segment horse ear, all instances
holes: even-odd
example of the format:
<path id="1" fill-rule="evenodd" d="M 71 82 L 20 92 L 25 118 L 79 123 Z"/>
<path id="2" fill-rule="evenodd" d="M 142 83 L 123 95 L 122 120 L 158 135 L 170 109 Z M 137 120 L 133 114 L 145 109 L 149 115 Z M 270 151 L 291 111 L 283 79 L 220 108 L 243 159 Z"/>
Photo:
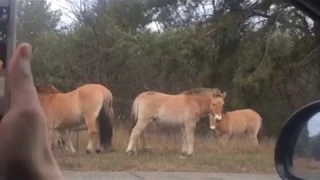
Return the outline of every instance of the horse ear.
<path id="1" fill-rule="evenodd" d="M 227 94 L 227 92 L 223 92 L 225 93 L 222 93 L 222 97 L 225 98 Z"/>

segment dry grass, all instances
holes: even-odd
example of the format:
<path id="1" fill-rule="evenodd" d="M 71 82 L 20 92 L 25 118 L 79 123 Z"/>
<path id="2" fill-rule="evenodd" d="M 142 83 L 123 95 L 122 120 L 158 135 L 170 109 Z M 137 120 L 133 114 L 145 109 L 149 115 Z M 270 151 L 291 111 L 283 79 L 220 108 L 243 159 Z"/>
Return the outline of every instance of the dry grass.
<path id="1" fill-rule="evenodd" d="M 309 158 L 294 158 L 293 163 L 293 168 L 294 172 L 298 175 L 302 175 L 302 176 L 309 173 L 313 173 L 314 172 L 319 173 L 320 167 L 320 161 L 317 161 L 313 159 Z"/>
<path id="2" fill-rule="evenodd" d="M 95 154 L 87 155 L 85 152 L 87 142 L 86 131 L 79 133 L 79 142 L 78 153 L 73 155 L 55 148 L 55 156 L 62 169 L 85 170 L 128 171 L 132 170 L 157 171 L 179 171 L 224 172 L 239 172 L 262 173 L 274 173 L 273 154 L 274 144 L 273 140 L 265 140 L 259 148 L 253 147 L 245 140 L 234 140 L 224 145 L 212 138 L 204 138 L 196 137 L 194 147 L 194 155 L 186 159 L 180 159 L 181 145 L 181 132 L 169 135 L 162 134 L 149 129 L 149 135 L 147 139 L 147 143 L 148 151 L 144 152 L 139 151 L 137 156 L 127 156 L 125 151 L 129 138 L 128 128 L 122 127 L 115 127 L 114 134 L 113 144 L 115 151 L 102 154 Z M 74 145 L 76 148 L 76 136 L 74 132 L 72 136 Z"/>

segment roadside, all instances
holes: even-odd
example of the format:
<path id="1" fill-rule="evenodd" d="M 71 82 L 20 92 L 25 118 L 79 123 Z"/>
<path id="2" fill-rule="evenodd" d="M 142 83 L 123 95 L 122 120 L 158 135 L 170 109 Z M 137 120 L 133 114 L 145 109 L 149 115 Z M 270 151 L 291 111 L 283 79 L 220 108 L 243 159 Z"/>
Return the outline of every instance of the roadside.
<path id="1" fill-rule="evenodd" d="M 95 180 L 115 179 L 128 180 L 145 180 L 162 179 L 171 180 L 186 179 L 209 180 L 207 179 L 216 180 L 235 180 L 233 179 L 242 180 L 257 180 L 255 179 L 264 180 L 281 180 L 276 174 L 258 174 L 236 173 L 209 173 L 187 172 L 146 172 L 142 171 L 130 172 L 113 172 L 91 171 L 63 171 L 66 180 L 88 180 L 86 179 Z"/>

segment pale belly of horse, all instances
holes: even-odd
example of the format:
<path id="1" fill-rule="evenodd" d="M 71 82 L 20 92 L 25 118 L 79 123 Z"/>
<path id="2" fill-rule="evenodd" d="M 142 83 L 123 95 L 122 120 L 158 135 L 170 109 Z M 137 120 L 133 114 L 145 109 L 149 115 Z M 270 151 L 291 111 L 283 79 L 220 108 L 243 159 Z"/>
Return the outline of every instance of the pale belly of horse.
<path id="1" fill-rule="evenodd" d="M 246 130 L 246 125 L 242 124 L 237 124 L 233 126 L 232 129 L 232 133 L 235 134 L 244 133 Z"/>
<path id="2" fill-rule="evenodd" d="M 155 117 L 153 120 L 154 123 L 160 125 L 170 125 L 168 126 L 182 125 L 184 123 L 184 119 L 180 117 L 175 118 L 163 116 L 161 118 L 159 117 Z"/>
<path id="3" fill-rule="evenodd" d="M 85 120 L 83 116 L 77 116 L 79 117 L 71 118 L 65 118 L 57 120 L 58 124 L 57 122 L 56 127 L 70 128 L 77 127 L 81 125 L 86 125 Z"/>

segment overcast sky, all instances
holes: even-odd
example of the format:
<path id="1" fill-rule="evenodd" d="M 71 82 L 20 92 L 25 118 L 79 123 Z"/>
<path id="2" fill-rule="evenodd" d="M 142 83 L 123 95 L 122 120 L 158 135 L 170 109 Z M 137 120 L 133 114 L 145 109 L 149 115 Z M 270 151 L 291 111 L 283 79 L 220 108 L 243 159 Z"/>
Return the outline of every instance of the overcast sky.
<path id="1" fill-rule="evenodd" d="M 61 24 L 64 25 L 71 23 L 72 21 L 73 16 L 71 12 L 70 14 L 70 8 L 71 10 L 70 4 L 65 1 L 67 0 L 46 0 L 51 3 L 51 9 L 54 10 L 61 10 L 63 14 L 61 18 Z M 146 26 L 151 29 L 155 31 L 157 28 L 156 24 L 153 22 Z"/>
<path id="2" fill-rule="evenodd" d="M 320 112 L 319 112 L 313 116 L 307 123 L 308 128 L 309 132 L 309 136 L 313 136 L 319 133 L 320 131 Z"/>
<path id="3" fill-rule="evenodd" d="M 61 23 L 69 23 L 73 20 L 69 18 L 71 17 L 69 16 L 72 16 L 72 14 L 68 12 L 70 9 L 70 5 L 64 0 L 46 0 L 51 3 L 51 9 L 54 10 L 61 10 L 63 14 L 61 18 Z"/>

